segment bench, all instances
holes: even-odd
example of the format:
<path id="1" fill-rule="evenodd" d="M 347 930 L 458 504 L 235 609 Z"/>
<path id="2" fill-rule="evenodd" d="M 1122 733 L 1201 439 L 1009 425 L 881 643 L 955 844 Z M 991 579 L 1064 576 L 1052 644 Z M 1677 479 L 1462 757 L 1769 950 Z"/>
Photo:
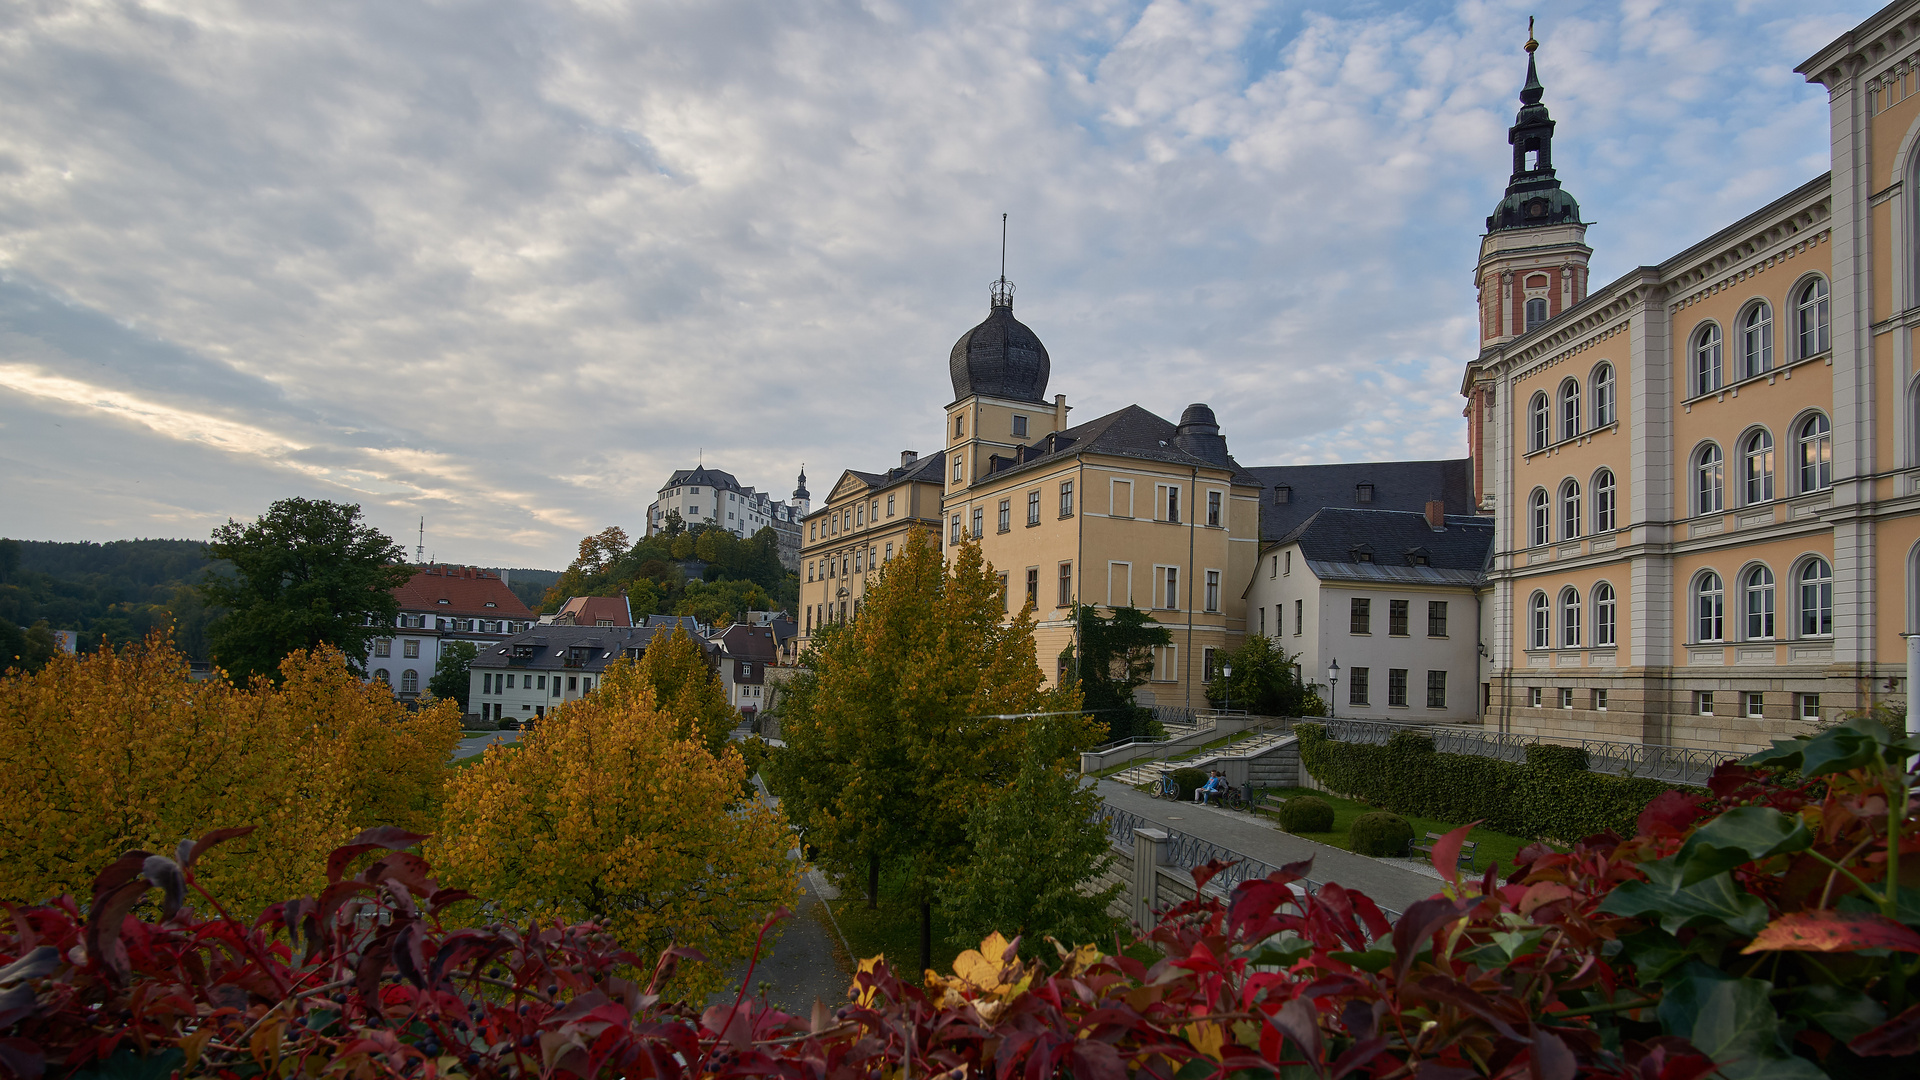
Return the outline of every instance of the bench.
<path id="1" fill-rule="evenodd" d="M 1409 857 L 1425 856 L 1431 858 L 1435 844 L 1444 838 L 1444 834 L 1433 832 L 1426 832 L 1424 840 L 1409 840 Z M 1457 859 L 1457 866 L 1461 868 L 1473 868 L 1477 846 L 1477 842 L 1469 840 L 1462 843 Z"/>

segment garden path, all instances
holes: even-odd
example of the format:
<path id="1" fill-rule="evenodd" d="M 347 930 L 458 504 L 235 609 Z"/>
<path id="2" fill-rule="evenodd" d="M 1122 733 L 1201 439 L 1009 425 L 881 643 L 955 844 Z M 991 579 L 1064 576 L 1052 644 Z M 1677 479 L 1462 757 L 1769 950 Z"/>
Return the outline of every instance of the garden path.
<path id="1" fill-rule="evenodd" d="M 1435 894 L 1438 883 L 1433 875 L 1314 842 L 1279 830 L 1271 821 L 1252 814 L 1190 803 L 1182 804 L 1156 798 L 1113 780 L 1098 781 L 1097 789 L 1106 802 L 1159 824 L 1276 866 L 1312 857 L 1313 867 L 1309 874 L 1314 880 L 1364 892 L 1379 905 L 1403 911 L 1412 903 Z"/>

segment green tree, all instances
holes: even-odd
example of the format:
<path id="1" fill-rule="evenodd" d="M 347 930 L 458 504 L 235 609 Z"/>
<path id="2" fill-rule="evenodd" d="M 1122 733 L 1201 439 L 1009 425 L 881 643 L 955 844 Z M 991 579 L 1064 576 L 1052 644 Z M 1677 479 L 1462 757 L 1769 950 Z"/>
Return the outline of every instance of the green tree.
<path id="1" fill-rule="evenodd" d="M 26 672 L 38 672 L 58 650 L 58 644 L 45 620 L 39 620 L 25 629 L 0 616 L 0 672 L 15 670 Z"/>
<path id="2" fill-rule="evenodd" d="M 677 508 L 668 510 L 659 534 L 669 539 L 676 538 L 686 531 L 686 524 Z"/>
<path id="3" fill-rule="evenodd" d="M 1134 693 L 1152 677 L 1154 660 L 1153 647 L 1171 644 L 1172 633 L 1146 613 L 1131 607 L 1114 608 L 1111 616 L 1102 616 L 1093 606 L 1081 605 L 1077 613 L 1077 648 L 1066 650 L 1068 684 L 1080 689 L 1083 709 L 1107 723 L 1107 739 L 1114 740 L 1151 735 L 1153 725 L 1152 712 L 1136 703 Z"/>
<path id="4" fill-rule="evenodd" d="M 470 668 L 479 651 L 473 642 L 453 641 L 443 647 L 428 688 L 437 699 L 457 701 L 462 712 L 467 712 L 470 687 Z"/>
<path id="5" fill-rule="evenodd" d="M 1094 740 L 1098 726 L 1069 716 L 1036 730 L 1033 715 L 1077 708 L 1077 693 L 1048 691 L 1035 659 L 1031 611 L 1007 619 L 996 577 L 975 543 L 957 549 L 950 569 L 924 532 L 915 532 L 868 590 L 859 616 L 816 636 L 803 663 L 810 670 L 789 684 L 781 731 L 789 749 L 769 764 L 784 800 L 827 866 L 846 875 L 867 871 L 871 903 L 883 860 L 903 869 L 909 892 L 921 909 L 921 963 L 930 964 L 931 905 L 950 877 L 968 859 L 967 823 L 975 807 L 1015 779 L 1022 762 L 1037 754 L 1045 765 L 1059 765 Z"/>
<path id="6" fill-rule="evenodd" d="M 1209 702 L 1218 705 L 1227 703 L 1257 715 L 1272 716 L 1301 716 L 1307 695 L 1296 671 L 1297 654 L 1288 654 L 1274 639 L 1257 635 L 1247 639 L 1239 649 L 1216 655 L 1215 678 L 1207 687 L 1206 696 Z M 1233 672 L 1230 682 L 1223 672 L 1230 666 Z"/>
<path id="7" fill-rule="evenodd" d="M 214 658 L 238 681 L 261 676 L 278 682 L 280 662 L 293 652 L 331 645 L 345 654 L 350 669 L 360 676 L 372 637 L 388 632 L 399 609 L 393 591 L 413 575 L 400 544 L 361 520 L 360 506 L 291 497 L 274 503 L 258 521 L 244 525 L 233 520 L 215 530 L 206 555 L 233 563 L 234 577 L 207 579 L 200 587 L 209 604 L 228 609 L 210 628 Z"/>
<path id="8" fill-rule="evenodd" d="M 992 932 L 1020 936 L 1021 953 L 1030 958 L 1052 958 L 1055 952 L 1044 940 L 1050 935 L 1069 947 L 1100 941 L 1113 932 L 1117 922 L 1106 910 L 1123 886 L 1118 881 L 1094 890 L 1085 885 L 1107 872 L 1115 860 L 1101 818 L 1102 798 L 1094 787 L 1083 785 L 1075 771 L 1030 757 L 1012 783 L 974 807 L 965 826 L 971 856 L 942 900 L 953 928 L 950 941 L 970 948 Z"/>

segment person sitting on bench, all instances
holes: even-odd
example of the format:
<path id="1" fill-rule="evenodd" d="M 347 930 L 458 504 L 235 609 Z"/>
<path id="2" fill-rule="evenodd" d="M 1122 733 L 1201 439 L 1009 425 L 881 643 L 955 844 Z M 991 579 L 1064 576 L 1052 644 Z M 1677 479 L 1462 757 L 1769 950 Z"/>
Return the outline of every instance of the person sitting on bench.
<path id="1" fill-rule="evenodd" d="M 1211 775 L 1207 783 L 1195 791 L 1195 801 L 1205 804 L 1212 804 L 1214 796 L 1224 796 L 1229 786 L 1222 772 L 1216 770 Z"/>

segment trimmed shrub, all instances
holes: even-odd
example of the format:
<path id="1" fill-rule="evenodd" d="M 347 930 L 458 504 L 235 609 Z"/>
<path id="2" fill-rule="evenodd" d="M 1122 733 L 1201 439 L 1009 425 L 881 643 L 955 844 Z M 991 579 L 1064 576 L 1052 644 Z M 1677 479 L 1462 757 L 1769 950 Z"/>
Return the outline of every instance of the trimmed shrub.
<path id="1" fill-rule="evenodd" d="M 1190 767 L 1173 770 L 1170 775 L 1179 786 L 1180 798 L 1184 801 L 1190 801 L 1197 790 L 1207 782 L 1208 774 L 1205 770 Z"/>
<path id="2" fill-rule="evenodd" d="M 1332 830 L 1334 819 L 1334 811 L 1330 804 L 1315 796 L 1297 796 L 1282 803 L 1279 809 L 1279 821 L 1282 829 L 1291 833 L 1324 833 Z"/>
<path id="3" fill-rule="evenodd" d="M 1396 812 L 1449 821 L 1482 821 L 1487 828 L 1523 838 L 1542 838 L 1568 843 L 1609 830 L 1632 836 L 1637 816 L 1655 796 L 1676 786 L 1650 779 L 1617 777 L 1587 771 L 1587 754 L 1579 748 L 1546 744 L 1528 745 L 1522 764 L 1477 756 L 1436 752 L 1431 737 L 1416 731 L 1395 732 L 1384 746 L 1332 741 L 1321 724 L 1296 724 L 1302 766 L 1327 790 Z"/>
<path id="4" fill-rule="evenodd" d="M 1415 833 L 1412 826 L 1405 818 L 1391 812 L 1378 811 L 1364 814 L 1355 819 L 1349 830 L 1349 846 L 1354 853 L 1370 856 L 1402 857 L 1407 855 Z"/>
<path id="5" fill-rule="evenodd" d="M 462 722 L 463 731 L 492 731 L 499 730 L 498 723 L 490 717 L 483 717 L 478 714 L 466 714 Z"/>

